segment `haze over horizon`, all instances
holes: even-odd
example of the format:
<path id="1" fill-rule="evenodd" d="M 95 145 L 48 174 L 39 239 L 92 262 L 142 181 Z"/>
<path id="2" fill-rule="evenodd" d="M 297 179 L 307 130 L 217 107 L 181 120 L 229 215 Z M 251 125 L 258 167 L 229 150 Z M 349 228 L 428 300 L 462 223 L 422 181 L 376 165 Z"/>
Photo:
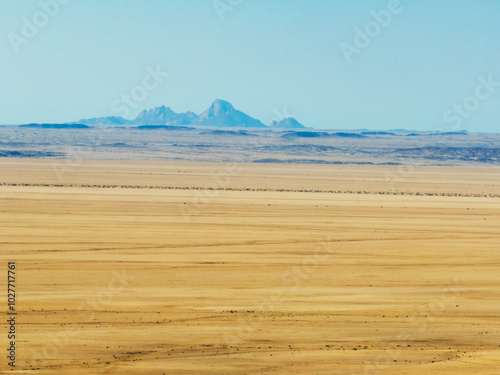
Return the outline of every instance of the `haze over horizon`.
<path id="1" fill-rule="evenodd" d="M 194 0 L 109 0 L 104 2 L 95 0 L 29 0 L 0 2 L 1 45 L 0 74 L 0 124 L 52 123 L 71 122 L 90 117 L 123 116 L 133 120 L 142 110 L 164 105 L 178 112 L 192 111 L 199 115 L 217 98 L 228 100 L 236 108 L 268 125 L 274 120 L 292 116 L 307 126 L 322 129 L 367 129 L 380 130 L 401 128 L 425 131 L 440 129 L 447 131 L 466 129 L 473 132 L 498 132 L 500 112 L 500 53 L 497 40 L 500 30 L 500 2 L 488 0 L 475 3 L 463 0 L 417 1 L 405 0 L 327 1 L 273 0 L 232 1 Z"/>

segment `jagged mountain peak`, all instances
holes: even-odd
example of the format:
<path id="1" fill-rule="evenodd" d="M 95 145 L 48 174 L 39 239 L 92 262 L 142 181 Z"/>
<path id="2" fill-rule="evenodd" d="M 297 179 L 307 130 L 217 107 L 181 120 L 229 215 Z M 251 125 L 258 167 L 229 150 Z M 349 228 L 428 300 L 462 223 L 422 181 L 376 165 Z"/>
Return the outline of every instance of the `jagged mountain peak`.
<path id="1" fill-rule="evenodd" d="M 277 121 L 273 121 L 270 126 L 272 128 L 289 129 L 306 128 L 305 126 L 298 122 L 295 118 L 291 117 L 287 118 L 285 118 L 278 122 Z"/>
<path id="2" fill-rule="evenodd" d="M 240 111 L 235 109 L 232 104 L 225 100 L 217 99 L 211 105 L 208 109 L 197 117 L 192 123 L 196 125 L 226 127 L 257 127 L 259 128 L 266 127 L 263 123 L 258 120 L 251 117 Z"/>
<path id="3" fill-rule="evenodd" d="M 177 113 L 169 107 L 162 105 L 162 106 L 149 109 L 150 110 L 143 110 L 136 118 L 133 122 L 134 124 L 147 125 L 184 125 L 189 124 L 192 120 L 196 118 L 196 114 L 191 112 L 183 113 Z"/>

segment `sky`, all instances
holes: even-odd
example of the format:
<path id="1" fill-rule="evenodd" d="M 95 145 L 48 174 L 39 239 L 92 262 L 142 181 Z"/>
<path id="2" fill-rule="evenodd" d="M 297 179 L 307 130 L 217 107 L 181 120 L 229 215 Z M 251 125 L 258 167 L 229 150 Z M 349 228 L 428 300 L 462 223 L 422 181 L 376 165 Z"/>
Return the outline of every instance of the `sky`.
<path id="1" fill-rule="evenodd" d="M 268 124 L 275 119 L 294 117 L 304 125 L 320 129 L 398 129 L 489 132 L 498 132 L 500 123 L 500 1 L 491 0 L 176 0 L 0 0 L 0 124 L 53 123 L 76 121 L 83 118 L 107 116 L 124 116 L 132 120 L 141 110 L 163 105 L 169 106 L 177 112 L 193 111 L 200 114 L 217 98 L 229 101 L 238 109 Z"/>

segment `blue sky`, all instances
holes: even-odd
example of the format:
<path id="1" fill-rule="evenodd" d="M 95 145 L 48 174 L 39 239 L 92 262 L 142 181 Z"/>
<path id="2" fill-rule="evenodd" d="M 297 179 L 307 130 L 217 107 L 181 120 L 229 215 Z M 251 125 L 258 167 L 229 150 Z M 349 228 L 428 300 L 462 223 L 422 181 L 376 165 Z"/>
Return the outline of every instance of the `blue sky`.
<path id="1" fill-rule="evenodd" d="M 237 108 L 269 124 L 273 118 L 290 114 L 306 125 L 318 128 L 356 129 L 360 128 L 379 129 L 401 128 L 424 130 L 445 130 L 498 131 L 500 123 L 500 2 L 496 0 L 467 1 L 461 0 L 363 0 L 141 0 L 59 0 L 68 4 L 54 5 L 57 0 L 1 0 L 0 5 L 0 124 L 74 121 L 82 118 L 125 114 L 122 97 L 135 91 L 136 101 L 126 105 L 128 118 L 133 118 L 140 110 L 164 104 L 178 112 L 190 110 L 200 114 L 216 98 L 228 100 Z M 158 69 L 165 74 L 157 80 L 146 79 L 151 69 Z M 357 29 L 365 35 L 356 39 Z"/>

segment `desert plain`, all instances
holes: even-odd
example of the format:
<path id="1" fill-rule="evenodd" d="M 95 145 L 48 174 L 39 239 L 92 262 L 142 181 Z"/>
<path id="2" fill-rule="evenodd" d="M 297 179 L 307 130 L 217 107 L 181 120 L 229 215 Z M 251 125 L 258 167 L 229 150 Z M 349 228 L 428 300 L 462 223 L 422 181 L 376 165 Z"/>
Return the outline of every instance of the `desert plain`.
<path id="1" fill-rule="evenodd" d="M 16 262 L 17 361 L 15 370 L 8 367 L 5 354 L 0 362 L 1 374 L 41 374 L 45 375 L 116 374 L 234 375 L 239 374 L 450 374 L 494 375 L 500 373 L 500 166 L 403 166 L 240 164 L 161 161 L 82 161 L 69 165 L 62 160 L 0 159 L 0 255 L 5 287 L 8 262 Z M 7 325 L 4 318 L 1 341 L 7 350 Z M 6 312 L 7 297 L 4 292 L 2 310 Z"/>

